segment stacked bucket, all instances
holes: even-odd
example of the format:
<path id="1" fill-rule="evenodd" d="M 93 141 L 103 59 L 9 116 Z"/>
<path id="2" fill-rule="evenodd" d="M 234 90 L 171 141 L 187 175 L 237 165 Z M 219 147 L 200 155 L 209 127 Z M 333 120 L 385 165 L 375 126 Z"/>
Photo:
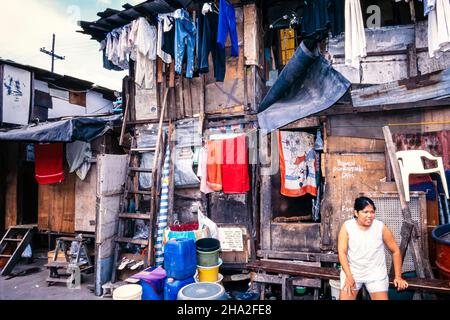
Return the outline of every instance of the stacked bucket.
<path id="1" fill-rule="evenodd" d="M 219 257 L 220 245 L 220 241 L 214 238 L 203 238 L 196 241 L 197 263 L 197 272 L 196 281 L 201 282 L 209 282 L 220 283 L 223 277 L 219 272 L 219 269 L 222 264 L 222 261 Z"/>
<path id="2" fill-rule="evenodd" d="M 164 287 L 164 300 L 177 300 L 178 291 L 185 286 L 195 282 L 194 277 L 196 270 L 196 246 L 193 239 L 185 238 L 180 238 L 178 239 L 174 239 L 167 242 L 164 248 L 164 268 L 167 274 L 167 278 Z"/>

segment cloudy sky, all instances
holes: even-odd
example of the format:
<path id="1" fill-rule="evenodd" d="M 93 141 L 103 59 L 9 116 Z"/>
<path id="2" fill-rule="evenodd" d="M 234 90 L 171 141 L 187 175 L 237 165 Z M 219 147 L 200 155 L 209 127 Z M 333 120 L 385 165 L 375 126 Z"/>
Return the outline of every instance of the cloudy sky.
<path id="1" fill-rule="evenodd" d="M 55 60 L 55 73 L 64 74 L 90 81 L 102 86 L 121 91 L 121 80 L 126 72 L 108 71 L 102 67 L 102 58 L 98 42 L 89 38 L 91 36 L 75 32 L 81 28 L 77 24 L 77 20 L 92 21 L 99 19 L 95 14 L 108 8 L 121 9 L 124 3 L 137 4 L 145 0 L 129 0 L 125 1 L 113 0 L 16 0 L 3 2 L 0 14 L 0 58 L 9 59 L 24 64 L 51 70 L 51 57 L 40 52 L 40 48 L 44 47 L 51 52 L 52 34 L 55 33 L 56 37 L 55 53 L 61 56 L 65 56 L 65 60 Z"/>

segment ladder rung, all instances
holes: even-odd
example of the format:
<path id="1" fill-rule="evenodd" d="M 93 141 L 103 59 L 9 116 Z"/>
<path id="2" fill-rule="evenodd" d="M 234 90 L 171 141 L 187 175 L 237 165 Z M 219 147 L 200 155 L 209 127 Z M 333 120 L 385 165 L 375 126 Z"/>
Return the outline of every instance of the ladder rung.
<path id="1" fill-rule="evenodd" d="M 150 147 L 146 148 L 132 148 L 131 147 L 130 152 L 152 152 L 156 151 L 156 148 L 154 147 Z"/>
<path id="2" fill-rule="evenodd" d="M 0 258 L 8 258 L 12 257 L 12 255 L 0 255 Z"/>
<path id="3" fill-rule="evenodd" d="M 149 213 L 145 214 L 131 213 L 120 213 L 119 216 L 119 218 L 132 219 L 150 219 L 150 215 Z"/>
<path id="4" fill-rule="evenodd" d="M 4 241 L 15 242 L 20 242 L 23 240 L 21 239 L 9 238 L 5 238 Z"/>
<path id="5" fill-rule="evenodd" d="M 131 243 L 141 245 L 148 245 L 148 240 L 137 239 L 127 238 L 117 238 L 116 240 L 117 242 L 126 243 Z"/>
<path id="6" fill-rule="evenodd" d="M 153 193 L 150 191 L 144 191 L 140 190 L 136 191 L 132 190 L 128 190 L 130 191 L 126 191 L 130 194 L 139 194 L 146 195 L 150 195 Z"/>
<path id="7" fill-rule="evenodd" d="M 131 171 L 138 172 L 146 172 L 151 173 L 152 171 L 152 169 L 145 168 L 133 167 L 129 167 L 130 172 Z"/>

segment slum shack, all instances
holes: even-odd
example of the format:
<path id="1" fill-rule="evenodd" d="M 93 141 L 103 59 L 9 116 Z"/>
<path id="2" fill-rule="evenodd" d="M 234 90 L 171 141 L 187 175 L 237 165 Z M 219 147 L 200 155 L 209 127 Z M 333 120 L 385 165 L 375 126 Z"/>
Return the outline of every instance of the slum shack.
<path id="1" fill-rule="evenodd" d="M 129 70 L 122 84 L 122 122 L 117 142 L 127 156 L 113 168 L 118 175 L 106 175 L 101 188 L 107 210 L 97 207 L 96 232 L 95 294 L 121 293 L 123 281 L 141 284 L 141 290 L 132 294 L 145 299 L 190 299 L 184 287 L 200 288 L 204 282 L 221 282 L 224 287 L 207 298 L 222 299 L 226 288 L 232 299 L 239 295 L 230 291 L 233 283 L 244 282 L 245 292 L 250 284 L 251 298 L 301 299 L 306 291 L 318 300 L 320 295 L 335 299 L 338 276 L 337 234 L 342 224 L 353 216 L 353 201 L 360 195 L 370 196 L 377 206 L 377 218 L 389 227 L 402 252 L 404 272 L 411 274 L 410 287 L 417 292 L 449 293 L 448 283 L 440 279 L 446 271 L 438 265 L 432 232 L 437 226 L 449 224 L 445 172 L 448 168 L 448 98 L 449 52 L 437 26 L 427 24 L 448 9 L 444 6 L 425 7 L 421 1 L 225 1 L 158 1 L 123 6 L 121 10 L 108 9 L 98 13 L 99 19 L 91 22 L 79 21 L 80 31 L 99 43 L 104 67 L 110 70 Z M 443 174 L 418 175 L 403 184 L 395 151 L 423 150 L 443 160 Z M 168 289 L 172 295 L 154 292 L 148 283 Z M 392 259 L 386 254 L 388 271 L 392 271 Z"/>

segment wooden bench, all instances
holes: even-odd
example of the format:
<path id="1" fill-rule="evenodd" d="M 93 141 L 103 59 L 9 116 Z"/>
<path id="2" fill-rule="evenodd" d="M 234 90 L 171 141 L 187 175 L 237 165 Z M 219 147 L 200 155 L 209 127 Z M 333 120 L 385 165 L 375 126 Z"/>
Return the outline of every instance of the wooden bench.
<path id="1" fill-rule="evenodd" d="M 263 260 L 265 261 L 257 261 L 247 264 L 247 269 L 256 272 L 267 272 L 280 274 L 284 275 L 304 277 L 306 278 L 336 280 L 340 280 L 340 271 L 334 268 L 311 266 L 298 264 L 287 261 L 285 262 Z M 433 279 L 411 278 L 407 278 L 408 285 L 408 289 L 450 294 L 450 280 Z M 393 286 L 393 279 L 390 279 L 390 286 Z"/>

